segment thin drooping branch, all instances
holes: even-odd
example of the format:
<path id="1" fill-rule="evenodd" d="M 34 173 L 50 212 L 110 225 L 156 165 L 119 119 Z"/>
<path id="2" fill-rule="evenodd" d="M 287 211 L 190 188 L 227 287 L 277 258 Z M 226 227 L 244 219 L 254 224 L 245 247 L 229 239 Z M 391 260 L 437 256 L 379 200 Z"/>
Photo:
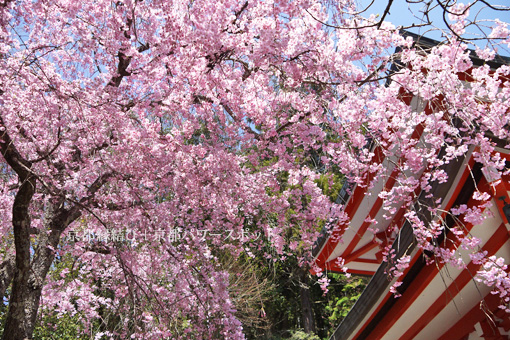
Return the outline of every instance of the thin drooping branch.
<path id="1" fill-rule="evenodd" d="M 232 119 L 232 120 L 238 124 L 239 124 L 240 128 L 247 133 L 253 134 L 254 138 L 257 140 L 261 139 L 260 138 L 260 134 L 255 131 L 248 126 L 244 124 L 241 123 L 236 115 L 228 104 L 222 101 L 221 100 L 220 104 L 229 115 Z M 213 100 L 205 96 L 201 95 L 194 95 L 194 99 L 196 103 L 205 102 L 213 104 Z"/>
<path id="2" fill-rule="evenodd" d="M 28 162 L 35 163 L 45 160 L 53 154 L 61 144 L 61 127 L 58 127 L 57 136 L 57 141 L 55 145 L 47 152 L 45 153 L 39 152 L 40 156 L 40 157 L 37 158 L 32 160 L 28 160 L 30 161 Z"/>

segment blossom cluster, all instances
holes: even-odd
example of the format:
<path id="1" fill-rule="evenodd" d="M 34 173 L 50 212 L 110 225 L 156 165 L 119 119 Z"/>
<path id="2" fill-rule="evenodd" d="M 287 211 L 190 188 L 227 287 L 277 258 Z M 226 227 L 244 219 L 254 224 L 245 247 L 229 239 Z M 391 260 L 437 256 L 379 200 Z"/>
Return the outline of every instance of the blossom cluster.
<path id="1" fill-rule="evenodd" d="M 0 282 L 14 282 L 21 290 L 38 281 L 45 284 L 11 296 L 5 332 L 23 332 L 22 338 L 31 338 L 38 310 L 79 318 L 86 336 L 93 337 L 96 323 L 111 337 L 154 339 L 244 339 L 243 328 L 236 311 L 244 305 L 232 293 L 230 269 L 221 261 L 246 254 L 276 261 L 292 255 L 301 265 L 308 265 L 312 249 L 322 227 L 336 229 L 334 221 L 350 223 L 333 193 L 342 181 L 368 187 L 396 172 L 395 183 L 380 194 L 386 219 L 395 215 L 397 205 L 407 209 L 405 217 L 414 231 L 419 246 L 452 264 L 459 259 L 430 240 L 442 232 L 442 223 L 430 224 L 412 208 L 420 191 L 431 201 L 426 211 L 438 218 L 440 204 L 432 194 L 432 188 L 449 181 L 444 166 L 472 152 L 474 160 L 496 179 L 505 171 L 505 162 L 489 135 L 504 142 L 510 140 L 508 103 L 510 99 L 509 65 L 493 70 L 487 65 L 474 69 L 467 46 L 459 37 L 469 21 L 461 4 L 451 10 L 452 30 L 447 42 L 424 53 L 392 25 L 355 12 L 351 0 L 188 1 L 170 0 L 77 1 L 5 0 L 0 6 L 0 210 L 2 255 L 28 265 Z M 479 277 L 502 293 L 510 291 L 498 260 L 479 260 L 488 265 Z M 457 207 L 473 223 L 483 220 L 487 203 L 482 195 L 476 207 Z M 498 20 L 489 36 L 499 45 L 510 43 L 508 25 Z M 399 276 L 409 263 L 408 257 L 398 259 L 387 249 L 385 254 L 393 266 L 389 274 Z M 110 252 L 92 252 L 90 243 L 109 242 Z M 487 60 L 495 56 L 495 49 L 487 47 L 477 53 Z M 41 301 L 42 307 L 28 310 L 26 301 Z M 382 150 L 380 155 L 366 148 L 367 141 Z M 104 315 L 115 315 L 116 325 L 110 325 Z M 470 70 L 470 87 L 461 76 Z M 393 73 L 391 62 L 398 61 L 401 67 Z M 28 322 L 20 331 L 19 314 Z M 382 166 L 381 157 L 390 160 L 391 166 Z M 325 289 L 328 279 L 321 277 L 320 283 Z M 466 238 L 466 247 L 477 245 Z"/>

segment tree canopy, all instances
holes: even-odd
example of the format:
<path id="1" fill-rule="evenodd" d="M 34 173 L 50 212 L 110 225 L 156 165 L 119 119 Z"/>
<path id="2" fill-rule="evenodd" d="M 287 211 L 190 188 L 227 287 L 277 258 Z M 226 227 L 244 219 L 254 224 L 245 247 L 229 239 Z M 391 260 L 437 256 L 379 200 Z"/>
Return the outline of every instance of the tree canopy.
<path id="1" fill-rule="evenodd" d="M 389 215 L 397 202 L 410 206 L 406 218 L 412 223 L 420 245 L 446 261 L 458 262 L 428 240 L 443 228 L 441 224 L 426 225 L 410 207 L 417 187 L 425 191 L 447 176 L 440 166 L 466 153 L 469 145 L 476 145 L 475 160 L 496 179 L 508 170 L 489 134 L 508 144 L 510 82 L 508 64 L 491 71 L 488 63 L 471 71 L 471 86 L 464 86 L 461 75 L 474 67 L 468 48 L 475 48 L 477 57 L 487 62 L 495 57 L 497 47 L 506 48 L 510 43 L 510 30 L 501 19 L 489 23 L 482 45 L 473 46 L 464 35 L 466 26 L 480 24 L 468 14 L 471 7 L 444 0 L 425 2 L 424 18 L 430 6 L 440 7 L 449 26 L 444 32 L 444 42 L 424 54 L 396 26 L 383 21 L 393 2 L 381 16 L 367 16 L 350 0 L 243 1 L 169 0 L 73 1 L 5 0 L 0 3 L 0 150 L 2 155 L 0 185 L 0 232 L 3 259 L 0 269 L 0 296 L 9 296 L 3 339 L 31 339 L 39 311 L 46 308 L 83 325 L 70 331 L 106 337 L 152 339 L 174 338 L 243 339 L 243 326 L 237 317 L 232 278 L 221 263 L 222 256 L 259 256 L 276 262 L 291 257 L 306 268 L 313 245 L 323 228 L 331 229 L 346 218 L 341 206 L 329 197 L 343 179 L 368 186 L 380 176 L 389 175 L 366 146 L 368 139 L 380 145 L 386 157 L 395 157 L 402 170 L 394 187 L 382 194 Z M 488 270 L 481 275 L 503 295 L 510 292 L 510 279 L 491 280 L 504 260 L 487 258 L 476 249 L 476 240 L 459 232 L 458 238 Z M 402 98 L 407 94 L 429 101 L 440 99 L 441 105 L 432 114 L 414 109 Z M 480 206 L 468 211 L 471 221 L 481 219 L 486 198 L 480 195 Z M 426 131 L 421 142 L 412 134 L 417 125 Z M 496 14 L 505 9 L 476 0 Z M 407 66 L 391 71 L 396 60 Z"/>

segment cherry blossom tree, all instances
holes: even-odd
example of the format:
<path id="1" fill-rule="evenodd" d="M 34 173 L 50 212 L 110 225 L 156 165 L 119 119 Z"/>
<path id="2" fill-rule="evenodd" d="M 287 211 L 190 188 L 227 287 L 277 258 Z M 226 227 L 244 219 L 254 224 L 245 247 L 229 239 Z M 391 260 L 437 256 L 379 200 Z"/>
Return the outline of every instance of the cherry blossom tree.
<path id="1" fill-rule="evenodd" d="M 402 177 L 391 191 L 385 193 L 385 205 L 390 210 L 395 201 L 411 205 L 415 189 L 430 190 L 430 184 L 444 179 L 441 165 L 467 152 L 466 145 L 480 146 L 476 161 L 497 175 L 506 169 L 487 133 L 508 141 L 509 66 L 502 66 L 492 73 L 487 65 L 473 71 L 473 86 L 465 88 L 458 76 L 472 67 L 464 30 L 469 23 L 468 7 L 439 0 L 450 28 L 445 31 L 446 43 L 424 54 L 415 51 L 412 38 L 404 38 L 396 27 L 377 17 L 358 12 L 353 1 L 162 1 L 158 0 L 88 1 L 3 1 L 0 6 L 0 150 L 3 156 L 0 187 L 2 255 L 0 270 L 0 294 L 9 296 L 3 339 L 31 339 L 39 312 L 48 310 L 80 319 L 84 334 L 118 338 L 244 338 L 229 287 L 229 276 L 218 259 L 220 254 L 253 256 L 256 251 L 276 261 L 299 253 L 299 262 L 305 265 L 320 230 L 346 219 L 339 205 L 330 201 L 317 184 L 321 175 L 338 168 L 350 181 L 364 184 L 386 174 L 366 145 L 368 137 L 380 144 L 387 156 L 396 155 L 407 174 L 427 169 L 428 177 Z M 506 22 L 489 23 L 487 46 L 477 48 L 478 57 L 489 61 L 495 56 L 494 46 L 508 47 L 510 37 Z M 401 99 L 404 92 L 427 100 L 442 97 L 443 111 L 437 114 L 416 113 Z M 432 229 L 410 210 L 407 216 L 424 248 L 430 248 L 447 261 L 452 261 L 424 236 Z M 389 70 L 397 46 L 401 50 L 400 61 L 412 65 L 392 74 Z M 427 131 L 425 143 L 418 145 L 411 132 L 419 124 Z M 504 293 L 510 288 L 508 279 L 495 285 Z M 481 263 L 491 263 L 472 246 Z M 448 152 L 439 156 L 439 150 L 446 147 Z M 473 219 L 482 215 L 473 210 Z"/>

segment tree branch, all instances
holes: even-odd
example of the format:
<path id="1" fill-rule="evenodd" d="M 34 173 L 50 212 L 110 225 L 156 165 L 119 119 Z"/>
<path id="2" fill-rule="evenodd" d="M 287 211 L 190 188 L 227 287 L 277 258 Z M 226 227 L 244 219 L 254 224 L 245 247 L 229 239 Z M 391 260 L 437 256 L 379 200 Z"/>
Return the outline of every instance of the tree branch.
<path id="1" fill-rule="evenodd" d="M 121 83 L 123 78 L 132 74 L 127 70 L 132 60 L 132 56 L 127 56 L 120 50 L 117 55 L 118 59 L 119 59 L 117 69 L 117 73 L 109 82 L 106 86 L 119 87 Z M 149 49 L 149 44 L 145 44 L 138 47 L 137 51 L 140 53 L 145 51 Z"/>
<path id="2" fill-rule="evenodd" d="M 0 115 L 0 151 L 9 166 L 16 172 L 20 179 L 21 182 L 25 180 L 30 176 L 30 171 L 31 163 L 28 161 L 19 153 L 7 131 L 7 128 L 2 117 Z"/>

